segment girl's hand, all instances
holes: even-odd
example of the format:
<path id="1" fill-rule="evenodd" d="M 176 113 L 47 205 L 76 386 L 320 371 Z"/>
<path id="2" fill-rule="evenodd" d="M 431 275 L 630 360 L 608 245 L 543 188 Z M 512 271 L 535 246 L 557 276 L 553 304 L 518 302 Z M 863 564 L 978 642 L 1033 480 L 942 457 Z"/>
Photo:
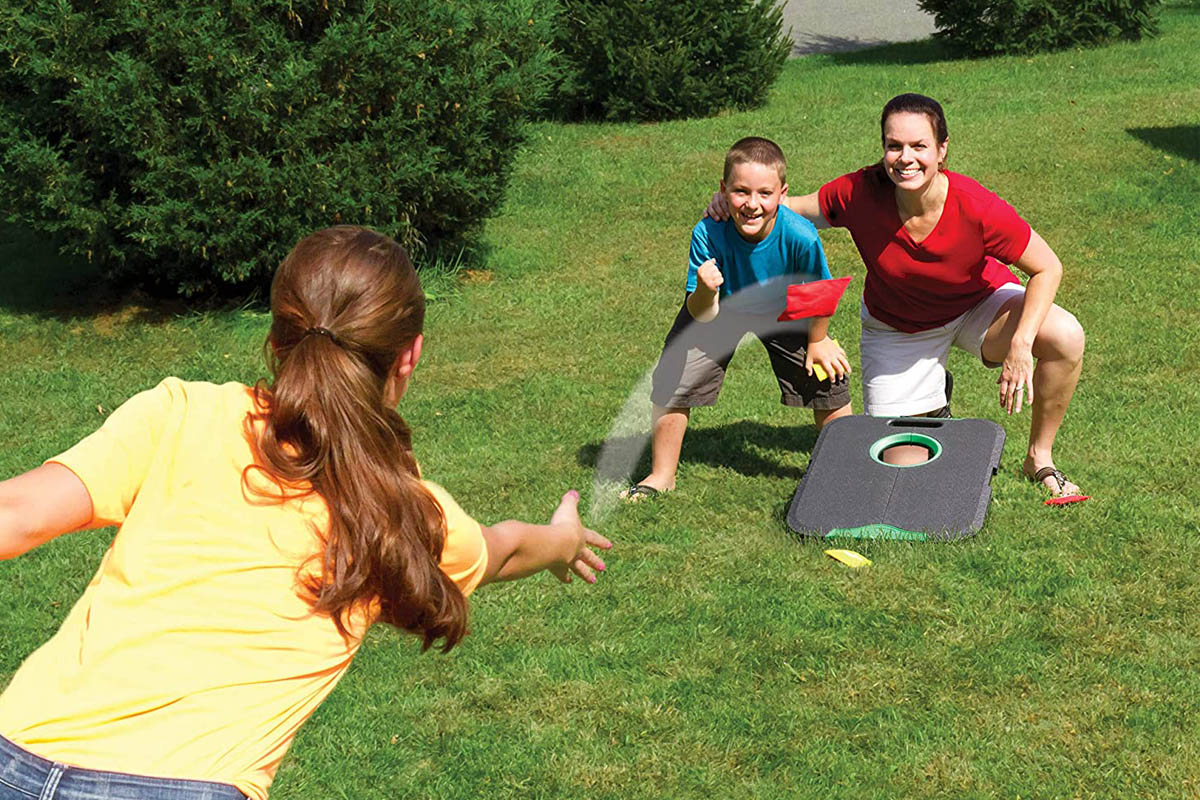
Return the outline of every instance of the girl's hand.
<path id="1" fill-rule="evenodd" d="M 1027 391 L 1028 400 L 1031 404 L 1034 398 L 1033 380 L 1034 362 L 1030 346 L 1022 346 L 1014 340 L 1002 364 L 1001 373 L 997 381 L 1000 387 L 1000 404 L 1009 414 L 1020 413 L 1024 396 Z"/>
<path id="2" fill-rule="evenodd" d="M 832 382 L 841 380 L 852 371 L 847 357 L 843 348 L 828 336 L 819 340 L 808 342 L 805 364 L 806 373 L 813 375 L 813 364 L 819 364 Z"/>
<path id="3" fill-rule="evenodd" d="M 716 192 L 704 212 L 704 216 L 712 219 L 718 222 L 722 222 L 730 218 L 730 213 L 725 195 L 720 192 Z"/>
<path id="4" fill-rule="evenodd" d="M 590 583 L 595 583 L 597 579 L 595 571 L 604 571 L 606 567 L 603 561 L 590 547 L 610 549 L 613 544 L 604 537 L 582 525 L 578 513 L 579 492 L 571 490 L 565 494 L 551 518 L 550 526 L 563 537 L 567 545 L 563 559 L 548 568 L 561 582 L 570 583 L 573 573 Z"/>

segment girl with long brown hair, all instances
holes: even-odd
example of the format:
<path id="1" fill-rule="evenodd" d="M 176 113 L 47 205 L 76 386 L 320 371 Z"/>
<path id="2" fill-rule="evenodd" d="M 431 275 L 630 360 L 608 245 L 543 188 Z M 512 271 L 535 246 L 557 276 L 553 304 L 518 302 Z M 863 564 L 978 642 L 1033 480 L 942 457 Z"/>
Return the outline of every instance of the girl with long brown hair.
<path id="1" fill-rule="evenodd" d="M 387 622 L 447 651 L 467 633 L 467 595 L 480 585 L 550 570 L 565 582 L 574 574 L 591 583 L 604 564 L 591 548 L 612 545 L 579 523 L 576 492 L 567 492 L 547 526 L 510 521 L 485 528 L 468 516 L 441 487 L 421 479 L 411 448 L 411 432 L 395 410 L 421 354 L 424 296 L 406 252 L 390 238 L 365 228 L 345 226 L 316 232 L 299 242 L 278 269 L 270 293 L 273 319 L 266 348 L 274 379 L 251 386 L 166 380 L 115 410 L 98 431 L 44 465 L 0 484 L 0 558 L 13 558 L 65 532 L 109 525 L 121 526 L 94 579 L 53 638 L 28 657 L 0 698 L 0 798 L 171 798 L 263 798 L 294 734 L 344 674 L 372 622 Z"/>

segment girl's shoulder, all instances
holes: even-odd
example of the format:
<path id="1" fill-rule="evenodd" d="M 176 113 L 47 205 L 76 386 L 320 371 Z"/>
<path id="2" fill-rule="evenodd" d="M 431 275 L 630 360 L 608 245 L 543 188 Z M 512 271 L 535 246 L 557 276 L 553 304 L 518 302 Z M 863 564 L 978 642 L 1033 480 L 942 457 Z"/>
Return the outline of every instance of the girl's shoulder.
<path id="1" fill-rule="evenodd" d="M 260 397 L 253 387 L 234 381 L 222 383 L 184 380 L 176 377 L 166 377 L 156 386 L 143 394 L 155 397 L 154 407 L 168 419 L 173 419 L 186 426 L 236 426 L 240 431 L 247 414 L 259 415 L 264 411 Z"/>
<path id="2" fill-rule="evenodd" d="M 221 396 L 238 397 L 247 396 L 252 392 L 252 388 L 242 383 L 235 381 L 231 381 L 220 384 L 208 381 L 196 381 L 186 380 L 173 376 L 169 376 L 162 379 L 155 389 L 183 397 L 210 397 Z"/>
<path id="3" fill-rule="evenodd" d="M 229 382 L 220 384 L 204 381 L 188 381 L 169 375 L 158 382 L 155 386 L 139 391 L 127 400 L 140 407 L 152 407 L 169 414 L 186 414 L 191 409 L 220 407 L 230 409 L 247 409 L 253 405 L 255 393 L 252 388 L 238 382 Z"/>

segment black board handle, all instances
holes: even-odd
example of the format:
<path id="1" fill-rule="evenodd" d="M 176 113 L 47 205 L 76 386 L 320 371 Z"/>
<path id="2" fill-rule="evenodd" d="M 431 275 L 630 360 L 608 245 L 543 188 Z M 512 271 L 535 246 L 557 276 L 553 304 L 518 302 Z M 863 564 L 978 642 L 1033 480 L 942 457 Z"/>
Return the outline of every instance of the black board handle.
<path id="1" fill-rule="evenodd" d="M 939 428 L 943 426 L 944 422 L 943 420 L 920 418 L 896 418 L 888 421 L 888 426 L 893 427 L 926 428 Z"/>

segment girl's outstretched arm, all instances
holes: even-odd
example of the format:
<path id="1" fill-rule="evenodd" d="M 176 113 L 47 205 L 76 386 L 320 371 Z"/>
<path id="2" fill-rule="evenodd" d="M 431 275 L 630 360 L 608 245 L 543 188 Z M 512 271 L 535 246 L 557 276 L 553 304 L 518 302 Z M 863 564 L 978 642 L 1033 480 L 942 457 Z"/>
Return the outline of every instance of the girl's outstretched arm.
<path id="1" fill-rule="evenodd" d="M 62 534 L 85 527 L 91 522 L 93 514 L 91 497 L 81 480 L 69 469 L 59 464 L 49 463 L 0 483 L 0 560 L 16 557 Z"/>
<path id="2" fill-rule="evenodd" d="M 607 539 L 582 525 L 578 515 L 578 492 L 571 490 L 564 495 L 548 526 L 510 520 L 482 529 L 488 550 L 488 564 L 482 583 L 517 579 L 548 569 L 564 582 L 570 582 L 572 572 L 591 584 L 596 581 L 595 571 L 604 571 L 604 563 L 591 547 L 608 549 L 613 546 Z"/>

